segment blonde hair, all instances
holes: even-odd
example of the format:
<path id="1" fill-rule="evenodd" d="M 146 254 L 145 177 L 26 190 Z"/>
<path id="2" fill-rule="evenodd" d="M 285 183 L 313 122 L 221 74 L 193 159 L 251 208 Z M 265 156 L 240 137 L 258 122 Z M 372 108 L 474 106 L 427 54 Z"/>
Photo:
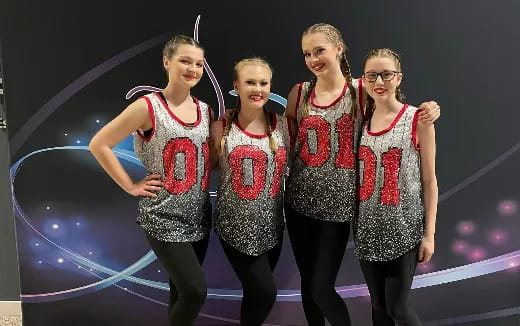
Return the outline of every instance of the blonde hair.
<path id="1" fill-rule="evenodd" d="M 304 31 L 302 35 L 302 38 L 309 34 L 318 33 L 322 33 L 330 43 L 336 45 L 341 44 L 343 48 L 343 52 L 340 58 L 340 67 L 343 75 L 347 81 L 351 99 L 351 113 L 354 123 L 357 116 L 357 112 L 358 108 L 356 103 L 357 97 L 356 91 L 353 85 L 350 67 L 347 57 L 347 48 L 340 31 L 335 27 L 329 24 L 323 23 L 319 23 L 311 26 Z M 316 85 L 317 77 L 313 76 L 303 98 L 303 104 L 304 104 L 302 112 L 303 117 L 309 116 L 310 106 L 310 97 Z"/>
<path id="2" fill-rule="evenodd" d="M 269 63 L 263 59 L 258 57 L 254 57 L 250 58 L 246 58 L 241 60 L 236 63 L 233 69 L 233 82 L 238 81 L 239 76 L 239 72 L 243 67 L 251 65 L 261 66 L 267 69 L 270 74 L 270 80 L 272 77 L 272 69 Z M 220 143 L 219 154 L 222 155 L 224 151 L 225 143 L 227 137 L 230 131 L 232 123 L 237 119 L 240 108 L 240 97 L 238 96 L 237 108 L 231 111 L 230 116 L 226 123 L 222 137 Z M 278 147 L 272 135 L 272 124 L 271 113 L 266 111 L 266 126 L 267 132 L 269 139 L 269 146 L 271 150 L 274 154 L 278 151 Z"/>

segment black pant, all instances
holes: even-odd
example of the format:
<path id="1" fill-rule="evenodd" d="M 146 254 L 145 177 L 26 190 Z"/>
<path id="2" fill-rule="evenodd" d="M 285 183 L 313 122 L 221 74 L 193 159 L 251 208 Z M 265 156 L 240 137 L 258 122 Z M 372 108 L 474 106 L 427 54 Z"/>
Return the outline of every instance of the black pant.
<path id="1" fill-rule="evenodd" d="M 247 326 L 260 326 L 264 322 L 276 301 L 277 289 L 273 275 L 273 272 L 280 256 L 282 244 L 282 238 L 279 244 L 265 253 L 258 256 L 251 256 L 241 252 L 231 246 L 221 239 L 221 243 L 225 253 L 230 262 L 242 285 L 243 291 L 243 295 L 241 307 L 240 325 Z"/>
<path id="2" fill-rule="evenodd" d="M 360 260 L 361 267 L 370 293 L 372 308 L 372 315 L 373 325 L 380 326 L 393 325 L 404 326 L 417 326 L 421 324 L 416 314 L 408 305 L 408 298 L 417 264 L 418 246 L 403 255 L 391 261 L 379 262 Z"/>
<path id="3" fill-rule="evenodd" d="M 325 318 L 334 326 L 347 326 L 351 324 L 348 310 L 346 305 L 335 289 L 335 283 L 348 241 L 350 226 L 350 222 L 330 222 L 314 219 L 298 213 L 287 204 L 285 208 L 287 228 L 301 279 L 301 291 L 303 307 L 307 321 L 310 326 L 324 326 Z"/>
<path id="4" fill-rule="evenodd" d="M 209 236 L 201 240 L 194 242 L 164 242 L 153 238 L 147 234 L 148 240 L 152 249 L 155 253 L 161 263 L 167 271 L 169 276 L 170 293 L 169 304 L 169 318 L 171 326 L 187 326 L 194 325 L 196 319 L 205 301 L 207 293 L 207 284 L 201 268 L 207 249 L 209 241 Z"/>

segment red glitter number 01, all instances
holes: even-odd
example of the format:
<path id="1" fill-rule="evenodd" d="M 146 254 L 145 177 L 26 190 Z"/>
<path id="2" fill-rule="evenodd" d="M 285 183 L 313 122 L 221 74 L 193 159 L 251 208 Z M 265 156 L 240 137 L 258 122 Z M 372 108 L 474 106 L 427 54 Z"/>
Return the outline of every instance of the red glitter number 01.
<path id="1" fill-rule="evenodd" d="M 330 134 L 331 128 L 329 123 L 319 116 L 309 116 L 302 120 L 299 128 L 298 139 L 301 144 L 301 149 L 299 152 L 300 159 L 308 166 L 315 167 L 319 167 L 329 160 L 330 156 Z M 336 155 L 335 162 L 336 166 L 340 168 L 354 168 L 355 158 L 352 145 L 353 143 L 353 126 L 351 114 L 345 114 L 335 122 L 338 136 L 338 151 Z M 316 153 L 311 153 L 307 134 L 309 130 L 314 130 L 316 134 Z"/>
<path id="2" fill-rule="evenodd" d="M 179 138 L 170 140 L 163 150 L 163 162 L 165 175 L 164 182 L 164 188 L 169 192 L 173 194 L 181 194 L 189 191 L 197 181 L 197 168 L 198 164 L 197 149 L 196 145 L 188 138 Z M 201 181 L 201 186 L 203 190 L 209 190 L 209 184 L 210 169 L 209 158 L 209 149 L 207 141 L 202 144 L 202 151 L 204 163 L 204 174 Z M 185 176 L 179 180 L 175 174 L 176 166 L 176 158 L 177 154 L 183 154 L 185 166 L 184 165 Z"/>
<path id="3" fill-rule="evenodd" d="M 232 175 L 232 188 L 240 198 L 250 200 L 257 199 L 261 192 L 264 190 L 266 182 L 267 160 L 267 154 L 255 146 L 247 145 L 241 145 L 234 148 L 230 153 L 228 159 Z M 274 172 L 270 192 L 270 197 L 274 198 L 278 196 L 280 192 L 281 179 L 285 168 L 287 157 L 287 153 L 285 147 L 279 147 L 274 158 Z M 244 181 L 243 168 L 244 159 L 252 159 L 252 185 L 246 185 Z"/>
<path id="4" fill-rule="evenodd" d="M 401 161 L 401 149 L 397 148 L 391 148 L 382 155 L 382 163 L 384 174 L 383 186 L 381 190 L 381 203 L 388 205 L 398 205 L 400 202 L 400 192 L 398 188 L 399 180 L 399 168 Z M 363 162 L 363 171 L 362 182 L 359 193 L 359 197 L 361 201 L 366 201 L 371 197 L 374 191 L 376 175 L 376 171 L 377 157 L 369 146 L 360 146 L 359 151 L 359 160 Z"/>

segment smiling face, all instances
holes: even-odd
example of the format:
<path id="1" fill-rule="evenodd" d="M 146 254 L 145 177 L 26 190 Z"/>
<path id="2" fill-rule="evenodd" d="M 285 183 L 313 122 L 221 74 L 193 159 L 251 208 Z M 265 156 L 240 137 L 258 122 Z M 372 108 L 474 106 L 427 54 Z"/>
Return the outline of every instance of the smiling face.
<path id="1" fill-rule="evenodd" d="M 202 48 L 187 44 L 180 44 L 169 58 L 165 56 L 163 58 L 164 67 L 168 74 L 169 82 L 175 84 L 180 83 L 191 88 L 199 82 L 203 74 L 204 54 Z"/>
<path id="2" fill-rule="evenodd" d="M 396 91 L 402 80 L 402 72 L 401 74 L 399 64 L 395 58 L 390 56 L 372 56 L 365 61 L 364 78 L 367 92 L 376 102 L 381 101 L 386 101 L 396 99 Z"/>
<path id="3" fill-rule="evenodd" d="M 311 72 L 317 76 L 334 73 L 341 72 L 339 59 L 344 50 L 343 44 L 332 42 L 327 36 L 327 35 L 321 32 L 307 33 L 302 38 L 302 50 L 305 60 L 306 65 Z"/>
<path id="4" fill-rule="evenodd" d="M 244 107 L 262 108 L 267 102 L 269 97 L 271 84 L 272 73 L 269 67 L 260 63 L 251 62 L 241 64 L 239 63 L 235 69 L 236 71 L 236 79 L 234 82 L 234 88 L 239 95 L 241 106 Z"/>

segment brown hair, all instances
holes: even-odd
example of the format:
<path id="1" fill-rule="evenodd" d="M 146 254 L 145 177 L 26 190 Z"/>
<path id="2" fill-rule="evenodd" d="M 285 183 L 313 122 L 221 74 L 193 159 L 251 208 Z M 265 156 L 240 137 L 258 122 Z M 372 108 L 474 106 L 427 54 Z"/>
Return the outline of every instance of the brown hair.
<path id="1" fill-rule="evenodd" d="M 364 68 L 369 59 L 376 57 L 384 57 L 392 59 L 395 63 L 398 71 L 401 71 L 401 59 L 398 53 L 388 48 L 379 48 L 377 49 L 373 49 L 369 51 L 364 60 Z M 365 115 L 365 120 L 370 120 L 372 116 L 375 109 L 375 104 L 373 98 L 367 94 L 367 102 L 365 110 L 366 114 Z M 396 89 L 395 97 L 399 102 L 403 102 L 405 100 L 405 96 L 401 90 L 399 86 Z"/>
<path id="2" fill-rule="evenodd" d="M 165 43 L 163 50 L 163 56 L 167 57 L 169 59 L 174 55 L 175 55 L 177 50 L 179 46 L 184 44 L 189 45 L 191 45 L 200 49 L 204 51 L 203 47 L 201 46 L 199 42 L 188 36 L 182 35 L 175 35 L 175 36 Z"/>
<path id="3" fill-rule="evenodd" d="M 353 121 L 356 119 L 358 107 L 356 102 L 357 96 L 356 91 L 353 85 L 349 63 L 347 59 L 347 48 L 340 31 L 335 27 L 329 24 L 323 23 L 319 23 L 311 26 L 304 31 L 302 37 L 314 33 L 320 33 L 324 34 L 329 42 L 335 45 L 341 44 L 343 47 L 343 52 L 340 58 L 340 67 L 343 75 L 347 81 L 350 93 L 351 101 L 351 113 Z M 303 110 L 303 117 L 308 116 L 310 108 L 310 96 L 316 85 L 317 77 L 314 75 L 310 82 L 310 84 L 303 97 L 303 101 L 304 105 Z"/>
<path id="4" fill-rule="evenodd" d="M 253 57 L 251 58 L 246 58 L 239 61 L 235 64 L 233 71 L 233 81 L 236 82 L 239 77 L 239 71 L 244 67 L 248 65 L 256 65 L 261 66 L 267 69 L 270 74 L 270 78 L 272 78 L 272 69 L 268 62 L 261 58 L 257 57 Z M 232 122 L 236 120 L 238 116 L 240 109 L 240 98 L 241 97 L 237 96 L 237 108 L 232 111 L 228 120 L 227 120 L 221 140 L 219 152 L 221 156 L 224 150 L 225 142 L 226 138 L 230 131 Z M 269 145 L 272 152 L 276 154 L 278 147 L 272 135 L 272 126 L 271 113 L 266 111 L 266 127 L 269 139 Z"/>

